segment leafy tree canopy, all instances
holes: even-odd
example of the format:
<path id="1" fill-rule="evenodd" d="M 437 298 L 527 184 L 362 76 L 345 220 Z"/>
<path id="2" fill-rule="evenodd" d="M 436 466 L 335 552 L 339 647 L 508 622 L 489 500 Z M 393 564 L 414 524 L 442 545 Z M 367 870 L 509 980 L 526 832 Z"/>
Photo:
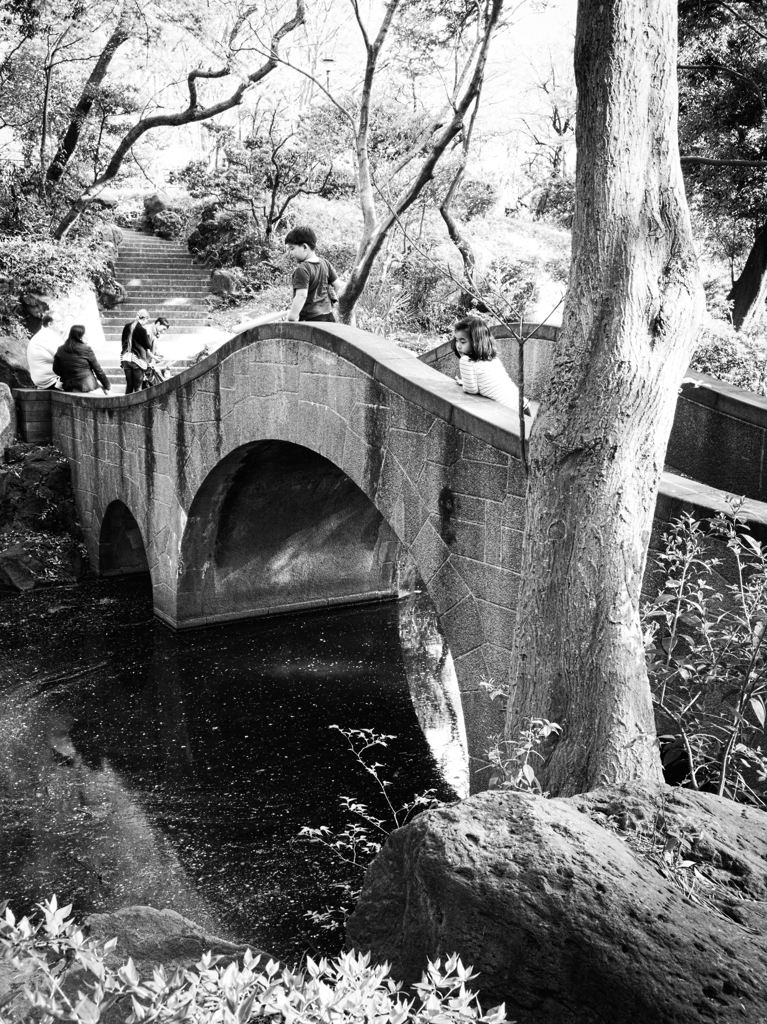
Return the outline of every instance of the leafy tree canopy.
<path id="1" fill-rule="evenodd" d="M 726 257 L 736 262 L 749 251 L 755 230 L 767 219 L 767 166 L 749 166 L 737 161 L 767 161 L 767 8 L 758 0 L 680 0 L 680 117 L 679 130 L 683 156 L 715 162 L 685 162 L 686 181 L 696 207 L 710 224 L 712 244 Z"/>

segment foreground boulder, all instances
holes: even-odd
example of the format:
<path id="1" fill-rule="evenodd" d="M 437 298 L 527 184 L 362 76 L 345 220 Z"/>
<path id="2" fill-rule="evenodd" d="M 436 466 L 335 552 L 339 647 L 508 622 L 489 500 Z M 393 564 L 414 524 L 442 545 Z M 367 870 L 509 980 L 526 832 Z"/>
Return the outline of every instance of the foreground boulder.
<path id="1" fill-rule="evenodd" d="M 17 425 L 14 399 L 9 387 L 5 383 L 0 383 L 0 458 L 4 455 L 5 449 L 15 442 Z"/>
<path id="2" fill-rule="evenodd" d="M 17 321 L 9 320 L 3 327 L 0 336 L 0 382 L 12 387 L 29 387 L 33 386 L 27 365 L 26 352 L 29 338 L 27 333 Z"/>
<path id="3" fill-rule="evenodd" d="M 71 484 L 69 463 L 55 447 L 29 444 L 13 444 L 5 448 L 4 463 L 0 464 L 0 590 L 26 590 L 42 584 L 73 582 L 81 577 L 88 567 Z"/>
<path id="4" fill-rule="evenodd" d="M 410 983 L 418 978 L 429 957 L 456 951 L 480 973 L 475 984 L 487 1005 L 505 1001 L 508 1018 L 526 1024 L 683 1024 L 767 1021 L 767 814 L 716 797 L 668 787 L 649 793 L 634 785 L 613 787 L 569 799 L 545 799 L 517 792 L 487 793 L 425 813 L 391 836 L 369 871 L 360 901 L 348 924 L 349 945 L 392 963 L 394 976 Z"/>
<path id="5" fill-rule="evenodd" d="M 147 906 L 131 906 L 109 913 L 91 914 L 84 922 L 90 936 L 102 940 L 117 938 L 117 945 L 109 956 L 115 967 L 131 957 L 141 974 L 150 973 L 153 967 L 163 965 L 170 973 L 178 967 L 189 968 L 195 965 L 204 952 L 210 951 L 227 959 L 235 959 L 245 953 L 246 945 L 233 943 L 210 933 L 192 921 L 171 909 L 157 909 Z"/>

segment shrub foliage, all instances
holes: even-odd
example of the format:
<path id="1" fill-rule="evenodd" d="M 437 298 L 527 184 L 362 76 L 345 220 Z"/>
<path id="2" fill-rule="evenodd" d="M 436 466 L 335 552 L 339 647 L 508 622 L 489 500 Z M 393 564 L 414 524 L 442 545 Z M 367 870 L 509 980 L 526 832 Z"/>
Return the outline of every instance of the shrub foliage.
<path id="1" fill-rule="evenodd" d="M 370 1020 L 380 1024 L 505 1024 L 504 1006 L 483 1013 L 476 994 L 466 986 L 475 976 L 455 955 L 432 963 L 409 995 L 390 977 L 388 965 L 372 965 L 369 954 L 346 953 L 334 959 L 315 961 L 308 957 L 302 969 L 287 969 L 273 960 L 246 952 L 240 962 L 223 963 L 220 957 L 205 953 L 194 967 L 167 972 L 162 965 L 141 975 L 131 959 L 114 964 L 115 939 L 104 942 L 86 936 L 70 916 L 71 906 L 59 907 L 55 897 L 40 906 L 41 918 L 17 920 L 7 906 L 0 922 L 0 957 L 15 970 L 10 990 L 0 1003 L 0 1023 L 23 1020 L 68 1021 L 74 1024 L 95 1024 L 107 1016 L 133 1024 L 196 1022 L 200 1024 L 240 1024 L 259 1019 L 296 1024 L 341 1024 Z"/>
<path id="2" fill-rule="evenodd" d="M 767 756 L 765 725 L 767 714 L 767 646 L 764 642 L 767 623 L 767 550 L 745 527 L 737 504 L 729 514 L 722 513 L 704 522 L 687 513 L 672 524 L 664 537 L 664 548 L 658 556 L 659 594 L 643 608 L 649 676 L 658 717 L 668 732 L 661 737 L 664 769 L 676 769 L 677 780 L 696 789 L 704 789 L 735 800 L 766 806 Z"/>

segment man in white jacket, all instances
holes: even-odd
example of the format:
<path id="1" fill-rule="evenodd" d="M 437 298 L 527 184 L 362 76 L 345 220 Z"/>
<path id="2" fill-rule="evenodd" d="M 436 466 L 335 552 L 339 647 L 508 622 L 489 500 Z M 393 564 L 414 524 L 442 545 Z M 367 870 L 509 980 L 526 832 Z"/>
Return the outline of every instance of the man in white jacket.
<path id="1" fill-rule="evenodd" d="M 49 313 L 45 313 L 42 318 L 40 329 L 30 339 L 27 349 L 27 360 L 31 377 L 37 389 L 62 389 L 61 379 L 53 372 L 53 359 L 58 348 L 63 344 L 63 340 L 53 327 L 54 317 Z"/>

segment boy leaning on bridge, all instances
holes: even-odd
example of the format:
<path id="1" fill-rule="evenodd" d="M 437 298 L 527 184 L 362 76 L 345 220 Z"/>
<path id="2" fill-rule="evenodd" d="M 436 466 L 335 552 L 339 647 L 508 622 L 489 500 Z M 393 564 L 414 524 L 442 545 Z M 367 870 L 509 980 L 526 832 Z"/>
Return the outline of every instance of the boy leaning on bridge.
<path id="1" fill-rule="evenodd" d="M 335 269 L 330 262 L 316 253 L 317 238 L 313 229 L 306 226 L 296 226 L 285 235 L 285 243 L 289 252 L 297 262 L 292 278 L 293 299 L 286 316 L 287 321 L 335 322 L 333 306 L 337 300 L 334 284 L 339 280 Z"/>

